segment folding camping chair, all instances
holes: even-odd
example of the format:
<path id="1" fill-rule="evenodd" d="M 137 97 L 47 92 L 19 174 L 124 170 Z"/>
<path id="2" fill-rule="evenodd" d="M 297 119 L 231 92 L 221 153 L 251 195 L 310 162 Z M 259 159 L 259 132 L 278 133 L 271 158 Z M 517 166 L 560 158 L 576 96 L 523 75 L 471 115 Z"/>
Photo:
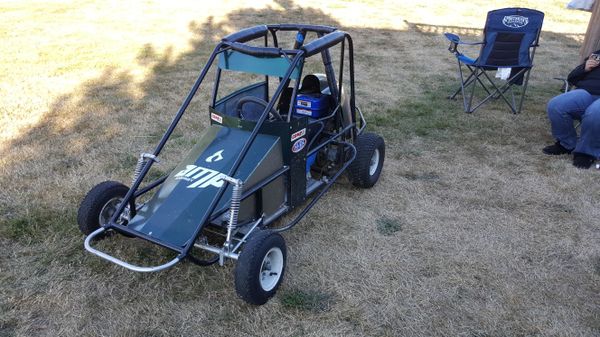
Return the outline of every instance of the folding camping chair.
<path id="1" fill-rule="evenodd" d="M 459 88 L 448 98 L 453 99 L 460 93 L 463 98 L 464 112 L 471 113 L 488 101 L 495 99 L 502 98 L 515 115 L 521 111 L 536 48 L 538 45 L 544 14 L 537 10 L 522 8 L 505 8 L 488 12 L 484 33 L 484 40 L 480 42 L 463 42 L 458 35 L 448 33 L 444 34 L 450 42 L 448 50 L 456 56 L 458 63 L 458 70 L 461 82 Z M 467 45 L 481 45 L 479 56 L 474 59 L 463 54 L 457 49 L 460 44 Z M 494 75 L 487 74 L 491 71 L 510 72 L 504 83 L 494 79 Z M 487 95 L 479 101 L 473 104 L 475 89 L 479 84 Z M 515 100 L 514 84 L 521 87 L 519 101 Z M 463 64 L 470 73 L 464 78 Z"/>

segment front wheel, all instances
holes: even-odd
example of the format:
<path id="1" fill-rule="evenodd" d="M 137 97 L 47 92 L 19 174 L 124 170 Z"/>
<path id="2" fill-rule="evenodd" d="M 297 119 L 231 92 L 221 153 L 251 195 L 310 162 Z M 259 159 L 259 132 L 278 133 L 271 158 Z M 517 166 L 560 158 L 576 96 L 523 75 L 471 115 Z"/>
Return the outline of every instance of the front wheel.
<path id="1" fill-rule="evenodd" d="M 84 198 L 78 210 L 77 222 L 82 233 L 86 235 L 90 234 L 108 222 L 116 211 L 118 207 L 123 200 L 129 189 L 128 187 L 121 183 L 113 181 L 105 181 L 93 187 Z"/>
<path id="2" fill-rule="evenodd" d="M 235 285 L 237 294 L 245 301 L 251 304 L 258 305 L 264 304 L 275 294 L 283 279 L 285 270 L 286 256 L 287 255 L 285 241 L 280 234 L 265 230 L 261 230 L 250 238 L 243 248 L 236 265 L 235 274 Z"/>
<path id="3" fill-rule="evenodd" d="M 363 133 L 357 137 L 354 143 L 357 151 L 356 157 L 349 167 L 348 171 L 350 179 L 354 186 L 362 188 L 369 188 L 375 185 L 379 178 L 382 170 L 385 156 L 385 143 L 382 137 L 373 133 Z"/>

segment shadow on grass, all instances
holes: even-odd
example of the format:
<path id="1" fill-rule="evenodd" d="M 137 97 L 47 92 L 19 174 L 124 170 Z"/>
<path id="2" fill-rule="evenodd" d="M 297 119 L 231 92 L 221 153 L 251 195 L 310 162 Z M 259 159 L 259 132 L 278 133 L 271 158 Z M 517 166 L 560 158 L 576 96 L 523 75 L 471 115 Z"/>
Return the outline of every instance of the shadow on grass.
<path id="1" fill-rule="evenodd" d="M 3 169 L 15 184 L 37 180 L 54 180 L 57 186 L 51 187 L 62 196 L 57 205 L 47 194 L 47 188 L 21 186 L 28 194 L 28 209 L 36 209 L 35 214 L 24 209 L 19 199 L 25 199 L 22 195 L 9 199 L 1 207 L 3 213 L 8 215 L 0 220 L 2 227 L 10 227 L 7 234 L 10 238 L 23 223 L 46 217 L 53 220 L 44 221 L 44 227 L 64 219 L 54 213 L 63 211 L 73 214 L 84 192 L 96 183 L 110 177 L 129 180 L 139 152 L 153 150 L 219 39 L 231 32 L 231 26 L 237 29 L 264 23 L 265 18 L 277 18 L 282 22 L 296 22 L 300 18 L 309 17 L 321 24 L 338 26 L 337 22 L 318 10 L 297 7 L 290 1 L 279 1 L 285 12 L 272 9 L 241 9 L 230 13 L 227 20 L 217 23 L 210 19 L 205 22 L 190 22 L 189 29 L 193 34 L 188 52 L 175 56 L 170 48 L 159 52 L 150 44 L 145 45 L 138 54 L 138 62 L 150 69 L 142 83 L 136 83 L 129 71 L 109 68 L 98 78 L 87 81 L 74 93 L 62 96 L 53 103 L 49 113 L 36 125 L 32 127 L 6 146 L 7 150 L 0 154 L 7 158 L 7 165 Z M 205 127 L 208 105 L 206 91 L 212 86 L 211 75 L 204 81 L 203 88 L 192 104 L 166 149 L 181 153 L 194 144 L 194 136 Z M 150 173 L 155 177 L 164 174 L 166 169 L 158 167 L 159 172 Z M 61 225 L 73 226 L 72 221 L 60 221 Z M 23 152 L 30 154 L 23 158 Z"/>

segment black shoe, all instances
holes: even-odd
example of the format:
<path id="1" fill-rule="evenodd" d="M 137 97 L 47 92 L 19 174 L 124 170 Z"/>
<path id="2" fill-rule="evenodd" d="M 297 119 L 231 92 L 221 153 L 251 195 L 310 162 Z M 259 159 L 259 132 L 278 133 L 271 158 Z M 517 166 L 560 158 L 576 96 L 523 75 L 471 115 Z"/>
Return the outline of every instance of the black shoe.
<path id="1" fill-rule="evenodd" d="M 561 145 L 559 141 L 558 140 L 555 144 L 548 146 L 547 146 L 542 150 L 544 154 L 551 155 L 556 155 L 569 154 L 572 152 L 572 148 L 571 150 L 567 149 Z"/>
<path id="2" fill-rule="evenodd" d="M 595 161 L 595 157 L 584 153 L 574 152 L 573 155 L 573 165 L 578 168 L 583 169 L 589 169 L 594 162 Z"/>

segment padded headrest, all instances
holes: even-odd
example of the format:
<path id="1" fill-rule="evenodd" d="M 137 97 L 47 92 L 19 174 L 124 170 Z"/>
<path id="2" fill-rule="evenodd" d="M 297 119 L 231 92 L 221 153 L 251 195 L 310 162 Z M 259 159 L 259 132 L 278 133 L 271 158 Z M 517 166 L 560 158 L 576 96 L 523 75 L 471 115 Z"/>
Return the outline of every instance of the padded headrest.
<path id="1" fill-rule="evenodd" d="M 313 74 L 305 76 L 302 82 L 300 90 L 301 93 L 309 94 L 314 93 L 320 93 L 321 91 L 319 78 Z"/>

